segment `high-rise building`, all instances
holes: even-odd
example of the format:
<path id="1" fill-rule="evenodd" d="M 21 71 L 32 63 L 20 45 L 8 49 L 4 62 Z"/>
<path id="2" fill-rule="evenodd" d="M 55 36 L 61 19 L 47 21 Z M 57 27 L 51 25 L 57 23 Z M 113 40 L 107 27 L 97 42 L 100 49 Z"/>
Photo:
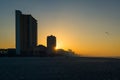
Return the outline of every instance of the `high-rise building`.
<path id="1" fill-rule="evenodd" d="M 20 55 L 21 54 L 26 54 L 24 55 L 31 53 L 33 48 L 37 45 L 37 20 L 30 15 L 28 14 L 22 14 L 22 12 L 18 10 L 15 11 L 16 21 L 16 54 Z"/>
<path id="2" fill-rule="evenodd" d="M 56 41 L 56 37 L 52 35 L 51 36 L 47 36 L 47 53 L 55 53 Z"/>

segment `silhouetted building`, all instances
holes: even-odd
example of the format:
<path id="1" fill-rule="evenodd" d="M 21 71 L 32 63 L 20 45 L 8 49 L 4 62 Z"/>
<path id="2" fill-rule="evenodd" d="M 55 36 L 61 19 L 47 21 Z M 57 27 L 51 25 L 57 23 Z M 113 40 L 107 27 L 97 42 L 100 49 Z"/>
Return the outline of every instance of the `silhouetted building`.
<path id="1" fill-rule="evenodd" d="M 8 49 L 0 49 L 0 57 L 3 56 L 7 56 L 8 55 L 7 50 Z"/>
<path id="2" fill-rule="evenodd" d="M 33 49 L 37 44 L 37 20 L 30 15 L 26 14 L 28 15 L 24 14 L 22 14 L 22 12 L 18 10 L 15 11 L 16 15 L 16 54 L 19 55 L 22 53 L 24 55 L 28 54 L 26 55 L 28 55 L 32 53 Z"/>
<path id="3" fill-rule="evenodd" d="M 39 45 L 34 48 L 34 53 L 33 51 L 35 57 L 36 56 L 42 56 L 40 57 L 44 56 L 47 56 L 46 52 L 47 48 L 46 47 L 42 45 Z"/>
<path id="4" fill-rule="evenodd" d="M 49 53 L 50 54 L 55 53 L 56 41 L 56 37 L 52 35 L 51 36 L 47 36 L 47 53 Z"/>
<path id="5" fill-rule="evenodd" d="M 8 48 L 7 51 L 7 53 L 9 57 L 16 56 L 16 49 L 14 48 Z"/>

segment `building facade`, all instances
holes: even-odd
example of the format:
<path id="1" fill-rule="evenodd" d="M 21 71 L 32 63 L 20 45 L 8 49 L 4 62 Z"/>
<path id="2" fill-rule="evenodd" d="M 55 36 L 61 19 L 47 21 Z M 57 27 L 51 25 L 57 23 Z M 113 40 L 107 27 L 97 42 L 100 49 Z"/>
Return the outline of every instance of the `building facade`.
<path id="1" fill-rule="evenodd" d="M 39 57 L 47 56 L 46 50 L 48 49 L 43 45 L 39 45 L 35 47 L 33 51 L 33 56 L 41 56 Z"/>
<path id="2" fill-rule="evenodd" d="M 52 35 L 51 36 L 47 36 L 47 53 L 50 54 L 55 53 L 56 43 L 56 37 Z"/>
<path id="3" fill-rule="evenodd" d="M 16 53 L 17 55 L 24 54 L 22 55 L 26 54 L 24 55 L 28 54 L 28 55 L 32 53 L 33 48 L 37 46 L 37 20 L 30 15 L 26 14 L 22 14 L 22 12 L 18 10 L 15 11 L 16 19 L 15 18 L 16 22 Z"/>

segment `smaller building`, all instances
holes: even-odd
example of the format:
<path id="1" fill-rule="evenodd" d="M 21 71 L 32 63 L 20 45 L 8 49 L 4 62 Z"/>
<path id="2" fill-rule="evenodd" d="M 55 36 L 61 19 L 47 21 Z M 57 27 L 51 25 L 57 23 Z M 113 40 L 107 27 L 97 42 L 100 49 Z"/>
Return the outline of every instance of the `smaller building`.
<path id="1" fill-rule="evenodd" d="M 0 57 L 3 56 L 7 56 L 8 55 L 7 50 L 8 49 L 0 49 Z"/>
<path id="2" fill-rule="evenodd" d="M 16 53 L 16 49 L 14 48 L 8 48 L 7 51 L 9 57 L 17 56 Z"/>
<path id="3" fill-rule="evenodd" d="M 44 56 L 47 56 L 46 52 L 47 48 L 46 47 L 42 45 L 39 45 L 35 47 L 33 51 L 33 55 L 36 56 L 42 56 L 40 57 Z"/>
<path id="4" fill-rule="evenodd" d="M 56 37 L 52 35 L 51 36 L 47 36 L 47 53 L 50 54 L 54 54 L 55 53 L 56 43 Z"/>

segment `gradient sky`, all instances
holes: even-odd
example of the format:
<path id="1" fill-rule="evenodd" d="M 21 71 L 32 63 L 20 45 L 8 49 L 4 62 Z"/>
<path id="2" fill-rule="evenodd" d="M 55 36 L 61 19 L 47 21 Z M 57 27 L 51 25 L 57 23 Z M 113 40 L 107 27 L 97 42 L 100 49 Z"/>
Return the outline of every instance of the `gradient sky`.
<path id="1" fill-rule="evenodd" d="M 0 48 L 14 48 L 15 46 L 15 10 L 20 10 L 25 14 L 32 14 L 32 16 L 38 20 L 38 44 L 42 44 L 46 46 L 46 37 L 51 34 L 56 36 L 57 38 L 57 48 L 62 48 L 66 50 L 71 49 L 77 53 L 84 56 L 120 56 L 120 0 L 0 0 Z"/>

